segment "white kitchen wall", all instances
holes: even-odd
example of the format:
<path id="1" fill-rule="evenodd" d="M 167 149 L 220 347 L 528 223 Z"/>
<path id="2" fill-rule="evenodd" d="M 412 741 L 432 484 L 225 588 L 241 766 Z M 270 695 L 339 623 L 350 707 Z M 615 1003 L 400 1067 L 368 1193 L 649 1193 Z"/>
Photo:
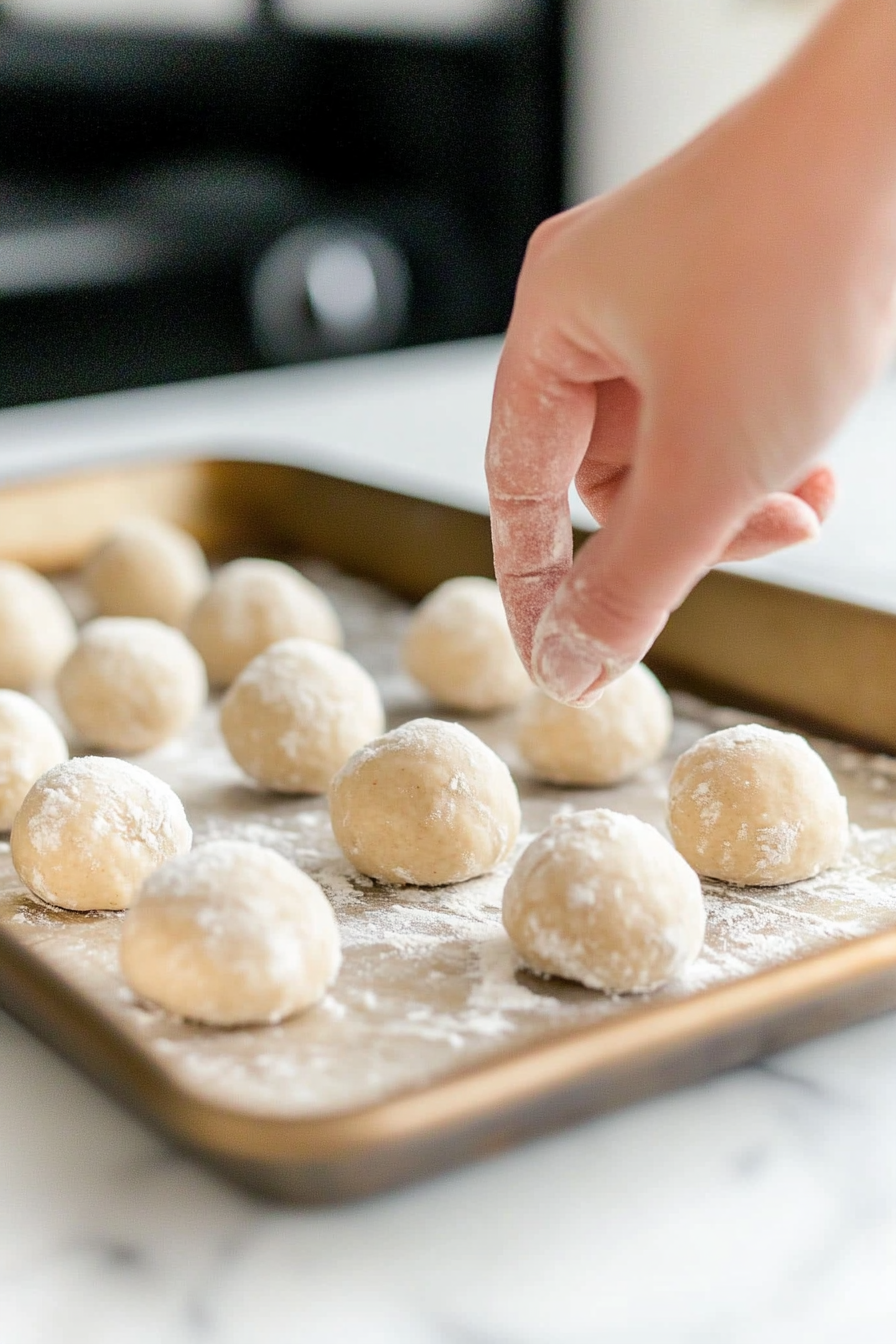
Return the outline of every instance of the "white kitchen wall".
<path id="1" fill-rule="evenodd" d="M 822 13 L 831 0 L 572 0 L 569 30 L 570 105 L 570 150 L 567 192 L 572 203 L 625 181 L 667 154 L 758 82 L 780 62 Z"/>

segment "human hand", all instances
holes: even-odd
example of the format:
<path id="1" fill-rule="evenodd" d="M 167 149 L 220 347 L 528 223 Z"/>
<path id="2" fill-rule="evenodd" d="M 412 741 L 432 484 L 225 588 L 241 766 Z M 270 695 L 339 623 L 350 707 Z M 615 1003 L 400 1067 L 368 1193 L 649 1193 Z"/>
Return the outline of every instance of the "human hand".
<path id="1" fill-rule="evenodd" d="M 810 465 L 851 404 L 873 376 L 893 339 L 896 281 L 896 9 L 891 0 L 846 0 L 782 74 L 672 158 L 622 189 L 549 220 L 534 235 L 524 264 L 497 378 L 487 457 L 496 570 L 516 643 L 535 680 L 557 699 L 590 704 L 602 686 L 644 654 L 672 611 L 706 570 L 721 559 L 747 559 L 815 535 L 834 497 L 831 473 Z M 601 528 L 573 560 L 567 490 L 572 480 Z"/>

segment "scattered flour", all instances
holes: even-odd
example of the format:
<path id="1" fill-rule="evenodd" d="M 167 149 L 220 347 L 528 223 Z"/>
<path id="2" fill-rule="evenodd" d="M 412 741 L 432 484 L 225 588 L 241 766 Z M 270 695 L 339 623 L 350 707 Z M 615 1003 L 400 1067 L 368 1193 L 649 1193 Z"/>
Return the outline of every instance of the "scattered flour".
<path id="1" fill-rule="evenodd" d="M 77 915 L 50 909 L 26 894 L 11 867 L 8 848 L 0 842 L 0 937 L 21 943 L 74 984 L 188 1090 L 243 1110 L 293 1116 L 321 1114 L 360 1106 L 495 1056 L 659 1002 L 671 1002 L 788 960 L 896 925 L 896 761 L 813 740 L 836 776 L 854 819 L 847 856 L 840 868 L 789 887 L 732 889 L 706 881 L 707 935 L 704 952 L 682 981 L 646 998 L 604 996 L 571 983 L 542 979 L 522 970 L 500 923 L 501 892 L 516 855 L 557 814 L 599 805 L 634 814 L 664 830 L 666 781 L 674 758 L 709 730 L 736 724 L 739 715 L 679 696 L 673 746 L 662 764 L 611 790 L 561 790 L 520 778 L 524 829 L 514 853 L 497 871 L 464 884 L 425 890 L 382 886 L 350 868 L 335 844 L 323 800 L 271 796 L 249 785 L 228 759 L 210 709 L 188 734 L 140 760 L 183 796 L 197 845 L 220 837 L 268 845 L 306 870 L 325 891 L 338 917 L 344 957 L 340 978 L 322 1002 L 306 1014 L 276 1026 L 225 1032 L 192 1027 L 137 1002 L 123 987 L 115 953 L 120 917 Z M 398 665 L 398 649 L 408 610 L 380 590 L 315 565 L 305 572 L 325 589 L 343 622 L 348 650 L 376 675 L 392 724 L 419 715 L 425 702 Z M 510 721 L 500 717 L 469 723 L 509 764 L 515 765 Z"/>

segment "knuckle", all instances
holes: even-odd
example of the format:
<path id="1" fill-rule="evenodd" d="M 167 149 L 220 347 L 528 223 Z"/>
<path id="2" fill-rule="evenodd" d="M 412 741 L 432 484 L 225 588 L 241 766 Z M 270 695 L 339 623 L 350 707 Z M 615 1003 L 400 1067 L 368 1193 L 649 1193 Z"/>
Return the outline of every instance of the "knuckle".
<path id="1" fill-rule="evenodd" d="M 531 235 L 526 248 L 524 263 L 524 270 L 540 263 L 565 229 L 566 216 L 565 212 L 547 218 L 538 225 Z"/>

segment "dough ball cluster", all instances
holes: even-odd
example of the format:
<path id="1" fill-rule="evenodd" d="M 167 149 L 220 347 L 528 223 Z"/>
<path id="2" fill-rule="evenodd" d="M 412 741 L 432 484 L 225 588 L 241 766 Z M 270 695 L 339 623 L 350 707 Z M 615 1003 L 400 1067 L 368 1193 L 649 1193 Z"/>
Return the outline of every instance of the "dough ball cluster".
<path id="1" fill-rule="evenodd" d="M 513 644 L 497 583 L 480 577 L 459 577 L 443 583 L 420 604 L 412 616 L 403 645 L 402 656 L 405 670 L 428 691 L 437 703 L 453 710 L 481 713 L 514 707 L 532 690 L 532 684 Z"/>
<path id="2" fill-rule="evenodd" d="M 534 693 L 521 708 L 517 730 L 517 746 L 536 777 L 554 784 L 589 787 L 609 786 L 623 781 L 660 759 L 670 742 L 673 720 L 671 700 L 657 679 L 645 666 L 638 664 L 605 688 L 596 704 L 584 709 L 558 703 L 541 692 Z"/>
<path id="3" fill-rule="evenodd" d="M 275 561 L 251 558 L 236 560 L 222 567 L 214 577 L 208 591 L 195 608 L 187 624 L 187 634 L 205 662 L 209 680 L 215 686 L 228 687 L 250 661 L 274 643 L 293 637 L 302 637 L 340 648 L 343 641 L 340 623 L 330 602 L 321 590 L 287 565 Z"/>
<path id="4" fill-rule="evenodd" d="M 319 1001 L 336 978 L 342 957 L 337 922 L 323 891 L 314 881 L 274 851 L 252 843 L 218 840 L 168 862 L 149 875 L 124 923 L 120 952 L 123 974 L 134 992 L 183 1018 L 219 1027 L 277 1022 Z"/>
<path id="5" fill-rule="evenodd" d="M 519 831 L 521 817 L 518 793 L 507 766 L 482 741 L 460 725 L 424 718 L 410 722 L 374 740 L 354 754 L 332 781 L 329 797 L 333 831 L 344 854 L 361 872 L 383 882 L 400 885 L 435 886 L 464 881 L 492 870 L 510 855 Z"/>
<path id="6" fill-rule="evenodd" d="M 153 517 L 138 517 L 123 520 L 98 548 L 85 566 L 82 577 L 100 615 L 144 617 L 181 627 L 209 585 L 209 570 L 203 551 L 194 538 L 179 528 Z"/>
<path id="7" fill-rule="evenodd" d="M 737 885 L 766 886 L 785 884 L 812 877 L 841 861 L 848 839 L 847 807 L 826 764 L 802 737 L 749 723 L 706 735 L 679 758 L 670 780 L 669 825 L 676 848 L 701 875 Z"/>
<path id="8" fill-rule="evenodd" d="M 171 788 L 152 774 L 130 763 L 110 758 L 82 757 L 57 765 L 44 774 L 30 789 L 16 817 L 11 834 L 12 859 L 18 875 L 33 894 L 49 904 L 76 911 L 125 909 L 130 905 L 146 877 L 168 859 L 189 851 L 193 836 L 181 802 Z"/>
<path id="9" fill-rule="evenodd" d="M 185 729 L 205 702 L 209 681 L 228 689 L 221 706 L 220 727 L 233 759 L 261 786 L 285 793 L 328 793 L 333 833 L 346 858 L 368 877 L 396 886 L 439 887 L 488 874 L 512 856 L 521 824 L 519 795 L 507 766 L 480 738 L 456 723 L 421 717 L 388 733 L 378 686 L 342 647 L 341 624 L 324 594 L 286 564 L 249 558 L 225 565 L 210 582 L 204 557 L 193 539 L 166 524 L 140 519 L 119 526 L 87 564 L 83 577 L 102 615 L 77 632 L 67 609 L 50 584 L 22 566 L 0 563 L 0 682 L 12 688 L 0 691 L 0 829 L 11 827 L 11 855 L 20 878 L 40 900 L 72 911 L 127 910 L 120 949 L 122 971 L 135 994 L 184 1019 L 220 1028 L 278 1022 L 320 1001 L 338 974 L 341 956 L 337 919 L 318 884 L 272 850 L 239 841 L 215 841 L 191 852 L 192 834 L 181 802 L 162 780 L 120 759 L 85 757 L 69 761 L 66 742 L 47 714 L 18 689 L 54 677 L 62 706 L 81 739 L 110 752 L 145 752 Z M 526 966 L 612 994 L 647 993 L 682 975 L 699 955 L 706 925 L 699 874 L 739 885 L 779 885 L 812 876 L 842 859 L 847 837 L 846 805 L 822 759 L 799 737 L 751 725 L 708 735 L 682 756 L 673 772 L 668 806 L 674 847 L 646 822 L 602 809 L 560 816 L 524 850 L 505 887 L 503 925 Z M 537 778 L 561 785 L 600 787 L 620 783 L 663 756 L 672 732 L 672 703 L 655 677 L 640 664 L 610 685 L 590 709 L 571 708 L 534 691 L 515 651 L 497 587 L 489 579 L 461 578 L 442 584 L 414 612 L 401 652 L 405 668 L 442 706 L 476 714 L 515 707 L 518 751 Z"/>
<path id="10" fill-rule="evenodd" d="M 536 972 L 562 977 L 608 993 L 640 993 L 653 991 L 684 972 L 700 954 L 705 930 L 705 910 L 699 878 L 676 851 L 653 827 L 633 817 L 602 809 L 559 816 L 521 855 L 506 886 L 503 901 L 503 921 L 508 934 L 527 965 Z"/>
<path id="11" fill-rule="evenodd" d="M 274 644 L 245 667 L 228 691 L 221 708 L 221 729 L 232 756 L 248 775 L 267 788 L 287 793 L 324 793 L 338 770 L 358 748 L 383 732 L 385 721 L 383 705 L 375 682 L 356 660 L 340 650 L 297 637 Z"/>
<path id="12" fill-rule="evenodd" d="M 154 620 L 122 617 L 100 617 L 83 627 L 78 644 L 58 674 L 56 687 L 64 711 L 79 735 L 91 746 L 114 752 L 134 753 L 146 751 L 180 732 L 193 720 L 206 700 L 207 685 L 203 662 L 181 632 Z"/>
<path id="13" fill-rule="evenodd" d="M 0 689 L 0 832 L 9 831 L 22 802 L 35 781 L 53 766 L 68 760 L 69 753 L 66 741 L 51 717 L 34 701 L 16 691 Z"/>
<path id="14" fill-rule="evenodd" d="M 43 577 L 25 566 L 14 562 L 0 561 L 0 687 L 23 691 L 33 686 L 51 682 L 74 645 L 77 637 L 73 617 L 54 587 Z"/>

